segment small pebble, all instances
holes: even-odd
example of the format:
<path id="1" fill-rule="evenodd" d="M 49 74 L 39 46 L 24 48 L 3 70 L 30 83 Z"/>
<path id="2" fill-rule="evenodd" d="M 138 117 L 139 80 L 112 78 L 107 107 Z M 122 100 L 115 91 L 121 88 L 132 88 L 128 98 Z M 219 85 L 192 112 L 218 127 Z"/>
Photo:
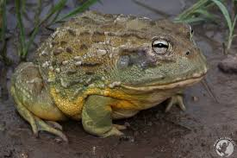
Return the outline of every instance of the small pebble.
<path id="1" fill-rule="evenodd" d="M 28 158 L 29 157 L 27 153 L 21 153 L 20 156 L 20 158 Z"/>
<path id="2" fill-rule="evenodd" d="M 232 55 L 228 55 L 227 57 L 218 64 L 218 68 L 225 73 L 237 74 L 237 54 L 233 55 L 232 53 Z"/>

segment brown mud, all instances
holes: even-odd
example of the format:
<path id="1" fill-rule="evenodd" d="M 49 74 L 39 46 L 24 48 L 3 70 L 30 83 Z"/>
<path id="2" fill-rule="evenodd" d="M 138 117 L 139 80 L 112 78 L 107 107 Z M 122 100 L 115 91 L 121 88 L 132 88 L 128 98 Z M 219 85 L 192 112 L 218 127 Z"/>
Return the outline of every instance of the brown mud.
<path id="1" fill-rule="evenodd" d="M 117 137 L 103 138 L 96 137 L 89 134 L 84 131 L 80 122 L 71 121 L 61 123 L 64 128 L 64 133 L 69 137 L 69 144 L 63 142 L 58 138 L 47 133 L 40 133 L 40 138 L 35 138 L 28 123 L 23 120 L 17 113 L 14 107 L 14 102 L 7 92 L 10 82 L 11 75 L 16 65 L 6 66 L 0 61 L 0 93 L 1 97 L 0 102 L 0 158 L 104 158 L 217 158 L 219 157 L 215 151 L 214 144 L 219 138 L 228 137 L 237 143 L 237 74 L 225 74 L 220 71 L 217 66 L 220 61 L 226 57 L 223 53 L 222 43 L 224 42 L 227 30 L 223 22 L 218 25 L 214 24 L 206 24 L 194 26 L 196 41 L 207 58 L 209 65 L 209 71 L 204 82 L 189 88 L 185 91 L 185 102 L 187 110 L 184 112 L 175 107 L 168 113 L 164 113 L 165 104 L 141 112 L 133 118 L 117 121 L 118 125 L 126 123 L 130 127 L 125 132 L 126 136 L 121 138 Z M 133 14 L 141 16 L 146 16 L 155 19 L 164 17 L 164 15 L 159 15 L 146 7 L 139 5 L 133 1 L 123 0 L 119 1 L 103 0 L 101 2 L 94 5 L 90 9 L 108 13 L 116 13 Z M 183 0 L 171 0 L 161 1 L 150 0 L 148 1 L 141 1 L 164 13 L 172 19 L 185 8 L 192 5 L 193 1 Z M 16 63 L 18 62 L 16 44 L 17 46 L 15 30 L 16 25 L 12 10 L 13 4 L 8 4 L 9 38 L 7 46 L 8 57 Z M 35 46 L 32 51 L 49 35 L 42 30 L 35 41 Z M 232 48 L 232 53 L 237 53 L 237 41 L 235 40 Z M 68 9 L 73 8 L 73 2 L 69 0 L 68 4 Z M 237 145 L 233 154 L 231 158 L 237 157 Z M 28 28 L 32 27 L 30 21 L 25 21 Z M 28 60 L 32 60 L 34 54 L 30 52 Z M 29 16 L 33 12 L 29 10 Z"/>

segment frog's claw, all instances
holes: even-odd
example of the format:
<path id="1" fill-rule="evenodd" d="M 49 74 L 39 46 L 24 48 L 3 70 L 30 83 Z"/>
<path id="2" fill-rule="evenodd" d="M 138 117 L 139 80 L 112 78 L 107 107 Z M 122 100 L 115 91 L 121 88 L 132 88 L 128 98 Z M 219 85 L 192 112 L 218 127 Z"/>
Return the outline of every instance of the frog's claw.
<path id="1" fill-rule="evenodd" d="M 170 98 L 167 106 L 165 110 L 165 112 L 169 112 L 170 110 L 173 105 L 178 105 L 181 110 L 185 111 L 186 109 L 186 108 L 183 101 L 183 96 L 179 94 L 178 94 L 174 96 L 173 96 Z"/>

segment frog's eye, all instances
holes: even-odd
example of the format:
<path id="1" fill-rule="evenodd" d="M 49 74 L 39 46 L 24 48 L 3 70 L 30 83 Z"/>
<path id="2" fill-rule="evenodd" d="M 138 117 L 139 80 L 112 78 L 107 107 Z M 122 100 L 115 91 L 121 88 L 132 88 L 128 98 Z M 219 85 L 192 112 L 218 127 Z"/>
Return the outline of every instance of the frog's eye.
<path id="1" fill-rule="evenodd" d="M 166 40 L 162 39 L 156 39 L 158 40 L 154 40 L 152 44 L 152 47 L 155 53 L 160 54 L 158 55 L 165 54 L 166 53 L 169 47 L 169 44 Z"/>
<path id="2" fill-rule="evenodd" d="M 189 28 L 188 37 L 190 37 L 190 41 L 191 40 L 194 34 L 194 31 L 190 25 L 188 25 Z"/>
<path id="3" fill-rule="evenodd" d="M 194 30 L 192 29 L 191 25 L 188 25 L 189 29 L 189 32 L 192 36 L 194 34 Z"/>

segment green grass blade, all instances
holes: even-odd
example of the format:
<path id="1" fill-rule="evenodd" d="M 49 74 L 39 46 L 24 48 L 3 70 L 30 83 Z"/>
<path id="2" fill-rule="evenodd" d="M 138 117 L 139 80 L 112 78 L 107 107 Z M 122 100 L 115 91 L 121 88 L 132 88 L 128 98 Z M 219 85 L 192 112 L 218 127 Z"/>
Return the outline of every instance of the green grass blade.
<path id="1" fill-rule="evenodd" d="M 46 25 L 49 26 L 54 23 L 55 23 L 55 22 L 58 18 L 61 11 L 61 10 L 57 12 L 52 21 L 48 24 Z"/>
<path id="2" fill-rule="evenodd" d="M 43 19 L 43 20 L 37 23 L 34 28 L 31 32 L 32 35 L 37 29 L 38 28 L 46 21 L 57 12 L 60 12 L 65 5 L 67 1 L 68 0 L 60 0 L 56 5 L 51 8 L 49 12 Z"/>
<path id="3" fill-rule="evenodd" d="M 6 49 L 7 42 L 6 41 L 6 29 L 7 31 L 6 27 L 7 28 L 6 24 L 7 26 L 6 11 L 6 0 L 2 0 L 0 3 L 0 17 L 1 15 L 0 19 L 1 17 L 0 21 L 1 19 L 0 25 L 1 23 L 0 27 L 1 31 L 0 29 L 0 39 L 1 43 L 0 58 L 1 58 L 0 60 L 1 60 L 6 64 L 10 63 L 9 62 L 9 59 L 7 58 Z"/>
<path id="4" fill-rule="evenodd" d="M 223 4 L 224 3 L 222 3 L 218 0 L 210 0 L 212 1 L 218 6 L 225 18 L 230 32 L 232 29 L 232 24 L 230 15 L 227 9 Z"/>
<path id="5" fill-rule="evenodd" d="M 40 18 L 39 17 L 41 12 L 42 6 L 42 0 L 38 0 L 38 8 L 35 14 L 35 27 L 32 32 L 28 41 L 26 44 L 26 48 L 25 49 L 26 53 L 24 55 L 23 53 L 23 58 L 26 58 L 27 52 L 28 54 L 29 49 L 35 38 L 35 37 L 37 34 L 39 30 L 40 24 L 39 26 L 40 22 Z"/>
<path id="6" fill-rule="evenodd" d="M 35 21 L 34 22 L 35 26 L 37 24 L 39 24 L 40 20 L 40 15 L 42 11 L 43 3 L 42 5 L 42 0 L 38 0 L 37 7 L 34 17 Z"/>
<path id="7" fill-rule="evenodd" d="M 201 15 L 210 20 L 214 21 L 215 20 L 215 16 L 212 15 L 214 14 L 210 14 L 207 10 L 201 9 L 199 9 L 194 12 L 197 13 Z"/>
<path id="8" fill-rule="evenodd" d="M 207 5 L 207 3 L 211 0 L 199 0 L 199 1 L 189 8 L 179 15 L 177 16 L 179 17 L 175 18 L 175 20 L 180 21 L 181 21 L 190 17 L 192 17 L 194 12 L 199 9 L 202 8 Z"/>
<path id="9" fill-rule="evenodd" d="M 236 14 L 232 25 L 234 30 L 236 23 L 237 19 L 237 15 Z"/>
<path id="10" fill-rule="evenodd" d="M 2 17 L 0 17 L 1 19 L 1 35 L 0 33 L 1 37 L 0 37 L 2 42 L 6 41 L 5 40 L 6 26 L 7 21 L 6 20 L 6 0 L 2 0 L 1 5 L 0 3 L 1 7 L 0 5 L 1 9 L 1 13 L 0 13 Z"/>
<path id="11" fill-rule="evenodd" d="M 62 9 L 65 5 L 67 1 L 68 0 L 60 0 L 50 11 L 46 16 L 39 24 L 39 25 L 43 25 L 41 24 L 44 23 L 46 21 L 53 15 L 57 12 L 61 11 Z"/>
<path id="12" fill-rule="evenodd" d="M 41 25 L 46 21 L 52 16 L 56 13 L 59 13 L 65 5 L 67 1 L 68 0 L 60 0 L 55 6 L 51 8 L 49 12 L 42 21 L 36 20 L 36 24 L 34 28 L 31 32 L 31 35 L 29 40 L 26 46 L 26 51 L 28 51 L 35 38 L 35 37 L 37 34 Z M 39 8 L 41 4 L 41 1 L 39 1 Z"/>
<path id="13" fill-rule="evenodd" d="M 228 52 L 232 44 L 232 42 L 234 37 L 233 33 L 234 35 L 234 29 L 236 22 L 237 17 L 236 15 L 232 23 L 231 18 L 231 17 L 227 9 L 224 4 L 217 0 L 212 0 L 218 7 L 221 11 L 225 19 L 229 30 L 229 34 L 227 44 L 227 52 Z"/>
<path id="14" fill-rule="evenodd" d="M 22 12 L 24 12 L 25 14 L 26 10 L 26 0 L 21 0 L 21 4 Z"/>
<path id="15" fill-rule="evenodd" d="M 27 53 L 29 49 L 35 38 L 35 37 L 37 34 L 39 30 L 39 25 L 37 25 L 37 26 L 32 33 L 29 40 L 26 45 L 26 49 L 25 47 L 26 51 Z M 23 58 L 25 58 L 27 54 L 25 54 L 24 53 Z"/>
<path id="16" fill-rule="evenodd" d="M 227 44 L 227 50 L 228 52 L 231 47 L 233 39 L 237 36 L 234 34 L 234 30 L 236 23 L 237 19 L 237 15 L 236 14 L 232 24 L 232 29 L 230 30 Z"/>
<path id="17" fill-rule="evenodd" d="M 134 3 L 142 7 L 155 13 L 159 15 L 160 15 L 165 18 L 169 18 L 170 16 L 170 15 L 162 11 L 157 9 L 157 8 L 150 6 L 145 3 L 140 1 L 141 0 L 132 0 Z"/>
<path id="18" fill-rule="evenodd" d="M 17 17 L 17 25 L 20 31 L 20 52 L 19 54 L 22 59 L 23 54 L 26 54 L 25 47 L 25 34 L 24 27 L 22 19 L 22 15 L 21 4 L 21 0 L 15 0 L 15 4 Z"/>
<path id="19" fill-rule="evenodd" d="M 70 17 L 75 16 L 75 15 L 84 11 L 90 7 L 92 5 L 98 1 L 99 0 L 88 0 L 85 2 L 80 6 L 70 12 L 64 16 L 58 19 L 56 22 L 62 21 Z"/>

